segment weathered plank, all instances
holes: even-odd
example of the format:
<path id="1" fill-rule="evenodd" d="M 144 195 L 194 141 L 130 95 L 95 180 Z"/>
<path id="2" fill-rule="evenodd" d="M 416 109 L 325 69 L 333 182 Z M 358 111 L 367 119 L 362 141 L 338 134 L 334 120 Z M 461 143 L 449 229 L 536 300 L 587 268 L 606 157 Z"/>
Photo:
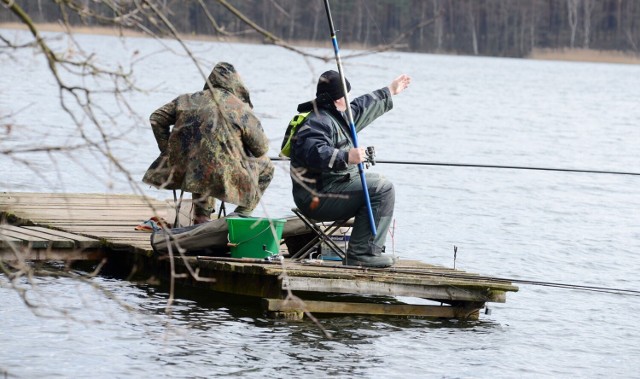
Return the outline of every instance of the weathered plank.
<path id="1" fill-rule="evenodd" d="M 299 277 L 288 277 L 283 284 L 283 289 L 295 291 L 322 292 L 381 296 L 406 296 L 450 301 L 454 300 L 478 302 L 505 302 L 504 294 L 487 292 L 486 287 L 475 289 L 471 288 L 472 284 L 462 288 L 453 285 L 449 283 L 436 281 L 429 284 L 419 283 L 380 282 L 373 280 L 357 280 L 334 279 Z"/>
<path id="2" fill-rule="evenodd" d="M 3 224 L 0 228 L 0 260 L 6 261 L 25 260 L 83 260 L 90 259 L 95 260 L 104 258 L 104 253 L 99 249 L 101 241 L 64 232 L 38 227 L 20 227 Z"/>
<path id="3" fill-rule="evenodd" d="M 24 247 L 18 247 L 14 246 L 13 248 L 0 248 L 0 260 L 9 262 L 17 260 L 48 261 L 63 261 L 86 260 L 99 261 L 106 257 L 106 252 L 100 249 L 36 249 Z"/>
<path id="4" fill-rule="evenodd" d="M 7 249 L 12 249 L 23 244 L 24 240 L 22 239 L 11 236 L 5 234 L 0 232 L 0 250 Z"/>
<path id="5" fill-rule="evenodd" d="M 77 222 L 92 222 L 97 220 L 116 221 L 130 223 L 136 220 L 144 221 L 150 218 L 154 214 L 149 212 L 135 212 L 112 210 L 113 211 L 105 210 L 97 212 L 86 210 L 71 210 L 59 211 L 47 209 L 45 210 L 22 211 L 18 210 L 13 212 L 24 219 L 44 221 L 50 221 L 73 220 Z"/>
<path id="6" fill-rule="evenodd" d="M 149 236 L 152 232 L 134 230 L 137 225 L 122 225 L 121 223 L 116 225 L 105 225 L 101 224 L 87 225 L 63 224 L 47 224 L 50 226 L 57 228 L 62 228 L 69 232 L 92 233 L 90 234 L 100 233 L 98 234 L 107 233 L 122 233 L 126 234 L 130 233 Z"/>
<path id="7" fill-rule="evenodd" d="M 50 246 L 50 240 L 36 236 L 21 232 L 18 228 L 14 228 L 8 225 L 2 225 L 0 228 L 0 237 L 5 236 L 15 239 L 19 240 L 18 244 L 23 245 L 28 245 L 35 249 L 45 249 Z M 73 245 L 72 241 L 68 241 L 72 244 Z"/>
<path id="8" fill-rule="evenodd" d="M 172 200 L 160 200 L 142 195 L 128 194 L 96 193 L 44 193 L 22 192 L 0 192 L 0 203 L 27 203 L 40 200 L 39 201 L 44 203 L 49 202 L 67 202 L 71 203 L 75 202 L 80 204 L 88 202 L 95 203 L 117 203 L 117 202 L 137 204 L 145 203 L 162 204 L 172 203 Z M 191 199 L 183 199 L 184 203 Z M 171 193 L 169 190 L 167 194 Z"/>
<path id="9" fill-rule="evenodd" d="M 421 284 L 445 285 L 465 287 L 476 285 L 480 287 L 486 286 L 505 291 L 516 291 L 518 288 L 508 283 L 500 283 L 484 279 L 477 274 L 459 271 L 441 270 L 431 265 L 428 269 L 419 270 L 411 263 L 415 262 L 408 260 L 404 262 L 414 268 L 404 270 L 394 267 L 382 269 L 359 268 L 359 267 L 336 265 L 311 265 L 286 261 L 286 272 L 289 277 L 312 277 L 349 280 L 362 280 L 382 282 L 391 282 L 401 284 Z M 271 265 L 264 268 L 265 271 L 280 275 L 283 271 L 283 267 L 276 265 Z"/>
<path id="10" fill-rule="evenodd" d="M 58 230 L 35 226 L 23 226 L 22 229 L 30 230 L 40 232 L 44 239 L 50 236 L 64 238 L 74 241 L 75 247 L 80 248 L 96 248 L 100 247 L 100 241 L 96 239 L 80 235 Z"/>
<path id="11" fill-rule="evenodd" d="M 297 301 L 274 299 L 263 299 L 263 308 L 269 312 L 301 315 L 304 311 L 314 314 L 386 315 L 401 316 L 458 319 L 474 320 L 478 319 L 480 307 L 473 307 L 467 308 L 463 307 L 451 306 L 396 304 L 361 303 L 351 302 L 325 301 L 313 301 L 309 300 Z"/>
<path id="12" fill-rule="evenodd" d="M 99 247 L 100 243 L 98 240 L 70 233 L 40 227 L 28 226 L 19 227 L 10 225 L 0 225 L 0 235 L 4 238 L 11 238 L 12 241 L 19 242 L 34 242 L 49 241 L 51 247 L 60 248 L 71 248 L 75 247 L 82 248 L 88 248 Z"/>
<path id="13" fill-rule="evenodd" d="M 104 209 L 120 209 L 124 210 L 129 209 L 148 209 L 153 204 L 148 204 L 137 202 L 128 202 L 124 203 L 120 202 L 116 203 L 108 203 L 110 202 L 102 203 L 94 203 L 83 201 L 82 203 L 76 202 L 38 202 L 34 199 L 35 203 L 21 203 L 12 205 L 12 209 L 30 210 L 49 209 L 54 209 L 58 210 L 63 209 L 68 209 L 71 205 L 75 209 L 81 210 Z"/>

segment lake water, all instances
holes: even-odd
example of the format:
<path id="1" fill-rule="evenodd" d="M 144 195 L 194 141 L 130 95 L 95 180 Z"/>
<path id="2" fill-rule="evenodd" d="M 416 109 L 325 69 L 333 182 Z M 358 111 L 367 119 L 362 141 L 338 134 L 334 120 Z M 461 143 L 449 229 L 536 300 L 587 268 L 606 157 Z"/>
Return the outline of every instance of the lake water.
<path id="1" fill-rule="evenodd" d="M 267 319 L 251 308 L 195 291 L 181 291 L 169 315 L 165 311 L 169 294 L 162 288 L 99 276 L 88 283 L 57 276 L 14 282 L 0 274 L 0 372 L 8 377 L 240 377 L 439 377 L 446 378 L 637 377 L 640 369 L 640 297 L 521 284 L 519 293 L 509 293 L 505 304 L 488 303 L 491 313 L 474 322 L 461 322 L 361 317 L 321 318 L 321 325 L 334 336 L 328 339 L 312 321 L 288 322 Z M 379 160 L 467 163 L 606 170 L 640 172 L 640 66 L 539 61 L 397 53 L 386 53 L 344 61 L 353 97 L 386 85 L 403 72 L 413 77 L 411 88 L 394 98 L 394 109 L 360 134 L 360 145 L 374 145 Z M 456 268 L 498 277 L 637 290 L 640 286 L 640 177 L 518 170 L 378 164 L 369 170 L 386 174 L 396 185 L 395 233 L 388 243 L 400 257 L 453 267 L 453 245 L 458 246 Z M 194 63 L 175 42 L 147 39 L 76 35 L 86 53 L 96 52 L 95 62 L 133 69 L 132 80 L 141 91 L 122 93 L 118 101 L 109 93 L 96 93 L 92 100 L 101 132 L 73 105 L 77 124 L 61 109 L 56 86 L 40 55 L 0 50 L 0 125 L 1 150 L 83 144 L 83 135 L 99 146 L 65 152 L 0 155 L 1 191 L 146 193 L 162 200 L 172 195 L 145 187 L 138 181 L 158 151 L 147 120 L 149 113 L 180 94 L 201 89 L 204 81 Z M 313 98 L 317 76 L 336 64 L 302 57 L 275 46 L 202 42 L 188 43 L 205 74 L 219 61 L 233 62 L 250 89 L 255 109 L 272 141 L 271 157 L 276 155 L 286 125 L 295 112 L 296 104 Z M 289 214 L 293 204 L 287 164 L 280 163 L 258 214 L 277 217 Z M 134 179 L 132 184 L 98 149 L 108 149 Z M 3 38 L 23 42 L 26 33 L 0 29 Z M 84 80 L 92 88 L 113 88 L 108 80 Z M 331 46 L 313 51 L 332 58 Z M 27 307 L 16 288 L 26 290 Z M 56 46 L 67 46 L 64 39 L 50 41 Z"/>

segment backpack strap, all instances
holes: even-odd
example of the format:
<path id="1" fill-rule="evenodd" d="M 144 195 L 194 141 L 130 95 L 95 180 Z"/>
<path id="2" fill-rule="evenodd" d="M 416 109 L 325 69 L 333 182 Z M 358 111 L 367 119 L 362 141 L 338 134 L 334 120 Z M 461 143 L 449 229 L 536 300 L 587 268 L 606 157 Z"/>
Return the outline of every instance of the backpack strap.
<path id="1" fill-rule="evenodd" d="M 290 157 L 291 151 L 291 144 L 294 136 L 299 126 L 303 124 L 307 119 L 311 112 L 304 112 L 296 115 L 292 119 L 289 123 L 282 142 L 280 156 Z"/>

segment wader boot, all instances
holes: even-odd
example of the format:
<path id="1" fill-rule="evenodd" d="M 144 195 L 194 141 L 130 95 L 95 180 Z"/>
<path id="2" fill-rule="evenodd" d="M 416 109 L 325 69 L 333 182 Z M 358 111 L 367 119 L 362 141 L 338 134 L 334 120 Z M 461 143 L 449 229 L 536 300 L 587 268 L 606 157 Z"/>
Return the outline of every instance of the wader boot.
<path id="1" fill-rule="evenodd" d="M 392 266 L 395 262 L 392 256 L 387 255 L 383 255 L 384 248 L 380 249 L 376 247 L 370 252 L 363 254 L 356 255 L 354 254 L 350 254 L 347 252 L 346 258 L 343 262 L 344 265 L 353 266 L 358 266 L 379 268 L 383 268 Z"/>
<path id="2" fill-rule="evenodd" d="M 210 221 L 211 214 L 215 212 L 216 199 L 199 193 L 192 193 L 192 202 L 194 209 L 193 225 L 202 224 Z"/>

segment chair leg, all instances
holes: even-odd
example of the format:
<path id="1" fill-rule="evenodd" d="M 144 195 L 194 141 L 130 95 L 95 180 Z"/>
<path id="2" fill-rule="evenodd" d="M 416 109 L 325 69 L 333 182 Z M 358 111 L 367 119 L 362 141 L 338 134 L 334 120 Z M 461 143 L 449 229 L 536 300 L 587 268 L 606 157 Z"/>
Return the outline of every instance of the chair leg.
<path id="1" fill-rule="evenodd" d="M 173 190 L 174 199 L 175 207 L 175 213 L 174 228 L 179 228 L 180 226 L 180 211 L 182 200 L 183 200 L 184 190 L 181 189 L 179 200 L 178 201 L 176 190 Z"/>
<path id="2" fill-rule="evenodd" d="M 226 217 L 226 213 L 225 202 L 223 201 L 221 201 L 221 203 L 218 214 L 218 218 L 222 218 L 220 216 Z"/>
<path id="3" fill-rule="evenodd" d="M 340 221 L 336 221 L 332 223 L 326 231 L 321 232 L 324 237 L 322 242 L 325 242 L 331 250 L 337 254 L 340 258 L 344 260 L 347 254 L 331 239 L 331 235 L 332 235 L 346 222 Z"/>
<path id="4" fill-rule="evenodd" d="M 305 225 L 311 229 L 316 234 L 311 241 L 310 241 L 291 257 L 291 259 L 303 259 L 307 257 L 313 248 L 321 246 L 323 242 L 342 259 L 345 259 L 346 253 L 329 237 L 348 221 L 335 221 L 327 228 L 323 230 L 300 213 L 298 209 L 294 208 L 292 211 L 303 221 Z"/>
<path id="5" fill-rule="evenodd" d="M 317 248 L 320 239 L 317 235 L 313 239 L 306 244 L 292 256 L 291 257 L 292 261 L 294 259 L 304 259 L 308 257 L 308 256 L 314 248 Z"/>
<path id="6" fill-rule="evenodd" d="M 313 239 L 306 244 L 297 252 L 290 259 L 303 259 L 307 257 L 311 249 L 317 245 L 320 240 L 320 232 L 317 227 L 317 226 L 312 223 L 305 217 L 296 209 L 293 209 L 293 211 L 302 222 L 315 233 Z"/>

